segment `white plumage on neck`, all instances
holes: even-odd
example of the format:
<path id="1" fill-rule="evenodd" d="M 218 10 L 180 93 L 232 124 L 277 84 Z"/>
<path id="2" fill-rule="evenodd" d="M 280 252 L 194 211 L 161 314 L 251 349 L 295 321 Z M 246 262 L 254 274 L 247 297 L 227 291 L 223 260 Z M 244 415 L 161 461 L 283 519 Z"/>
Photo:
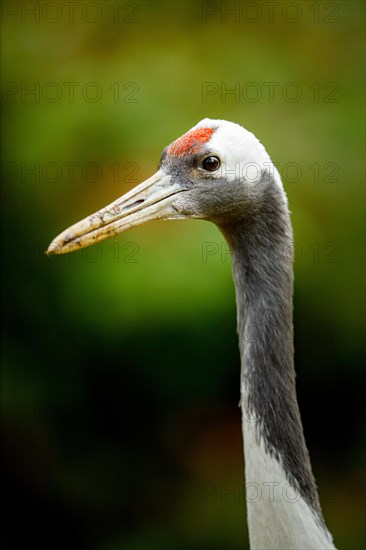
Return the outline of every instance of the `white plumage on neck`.
<path id="1" fill-rule="evenodd" d="M 245 389 L 242 384 L 242 427 L 244 442 L 247 511 L 250 545 L 251 550 L 335 550 L 331 535 L 298 492 L 290 485 L 283 468 L 279 461 L 267 452 L 262 439 L 257 437 L 256 425 L 257 419 L 250 416 L 246 407 Z"/>

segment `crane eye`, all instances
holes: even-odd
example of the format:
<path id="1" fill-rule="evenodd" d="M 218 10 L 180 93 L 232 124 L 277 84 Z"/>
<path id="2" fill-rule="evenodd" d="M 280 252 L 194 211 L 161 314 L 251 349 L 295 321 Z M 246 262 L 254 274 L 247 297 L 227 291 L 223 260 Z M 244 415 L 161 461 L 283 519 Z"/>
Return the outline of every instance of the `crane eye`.
<path id="1" fill-rule="evenodd" d="M 205 158 L 202 163 L 202 167 L 204 170 L 212 172 L 217 170 L 220 166 L 220 161 L 218 157 L 214 156 L 210 156 L 206 158 Z"/>

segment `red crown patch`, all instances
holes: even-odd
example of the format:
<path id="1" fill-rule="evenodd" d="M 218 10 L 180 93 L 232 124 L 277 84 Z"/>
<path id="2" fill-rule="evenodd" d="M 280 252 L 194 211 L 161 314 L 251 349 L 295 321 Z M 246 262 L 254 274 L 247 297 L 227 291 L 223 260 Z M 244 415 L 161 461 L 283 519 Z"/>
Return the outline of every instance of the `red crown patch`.
<path id="1" fill-rule="evenodd" d="M 185 134 L 172 143 L 168 150 L 168 154 L 175 156 L 181 156 L 187 154 L 191 154 L 196 151 L 200 148 L 202 144 L 207 143 L 214 132 L 216 130 L 212 128 L 198 128 L 200 129 L 193 130 Z"/>

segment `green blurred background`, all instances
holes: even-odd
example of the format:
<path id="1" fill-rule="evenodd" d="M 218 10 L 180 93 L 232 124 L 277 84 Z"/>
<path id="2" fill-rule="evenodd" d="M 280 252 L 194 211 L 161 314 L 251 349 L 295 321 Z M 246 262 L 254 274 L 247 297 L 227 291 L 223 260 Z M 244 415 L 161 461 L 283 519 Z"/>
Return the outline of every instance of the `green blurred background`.
<path id="1" fill-rule="evenodd" d="M 5 548 L 23 548 L 32 541 L 39 547 L 107 549 L 144 548 L 247 548 L 247 537 L 239 399 L 239 358 L 235 329 L 235 308 L 230 257 L 217 227 L 202 221 L 155 222 L 74 255 L 46 258 L 43 253 L 54 236 L 72 223 L 103 206 L 155 171 L 162 148 L 205 117 L 230 119 L 245 126 L 259 137 L 278 166 L 288 193 L 295 233 L 295 339 L 298 391 L 304 426 L 326 520 L 339 549 L 362 549 L 365 545 L 362 459 L 364 276 L 364 135 L 363 2 L 357 2 L 109 2 L 2 2 L 2 138 L 4 309 L 2 392 L 8 519 Z"/>

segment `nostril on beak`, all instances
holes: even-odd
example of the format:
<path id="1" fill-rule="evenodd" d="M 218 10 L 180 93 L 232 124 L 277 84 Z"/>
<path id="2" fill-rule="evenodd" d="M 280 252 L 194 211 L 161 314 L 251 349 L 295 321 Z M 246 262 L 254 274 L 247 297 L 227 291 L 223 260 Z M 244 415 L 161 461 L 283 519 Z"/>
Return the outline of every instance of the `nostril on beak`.
<path id="1" fill-rule="evenodd" d="M 140 204 L 144 202 L 144 199 L 139 199 L 141 200 L 138 200 L 124 207 L 122 210 L 125 211 Z"/>

